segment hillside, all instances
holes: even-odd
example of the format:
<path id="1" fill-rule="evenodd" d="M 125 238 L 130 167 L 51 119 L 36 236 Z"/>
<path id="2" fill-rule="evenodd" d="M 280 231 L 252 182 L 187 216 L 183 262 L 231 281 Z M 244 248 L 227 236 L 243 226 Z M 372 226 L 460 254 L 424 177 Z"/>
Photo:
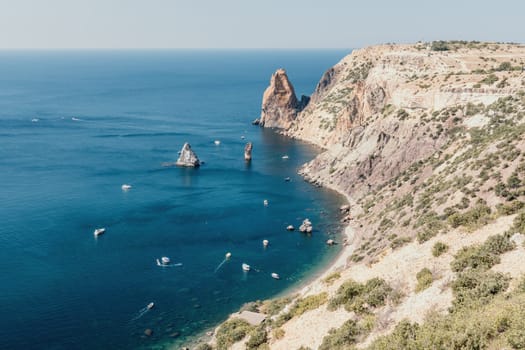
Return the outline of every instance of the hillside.
<path id="1" fill-rule="evenodd" d="M 470 348 L 525 348 L 525 249 L 523 245 L 525 228 L 525 45 L 467 42 L 436 42 L 429 44 L 375 46 L 354 51 L 324 74 L 306 106 L 295 107 L 287 101 L 297 101 L 296 96 L 287 97 L 286 121 L 280 124 L 276 117 L 270 125 L 283 127 L 281 133 L 316 144 L 325 150 L 299 170 L 313 184 L 332 188 L 346 195 L 352 207 L 343 219 L 349 223 L 344 252 L 324 276 L 306 287 L 297 296 L 252 305 L 252 309 L 270 315 L 270 319 L 257 328 L 248 327 L 236 336 L 234 348 L 311 349 L 344 349 L 352 347 L 377 349 Z M 226 349 L 231 342 L 223 342 L 225 329 L 218 328 L 216 346 Z M 266 111 L 280 109 L 279 105 L 269 105 L 263 101 Z"/>

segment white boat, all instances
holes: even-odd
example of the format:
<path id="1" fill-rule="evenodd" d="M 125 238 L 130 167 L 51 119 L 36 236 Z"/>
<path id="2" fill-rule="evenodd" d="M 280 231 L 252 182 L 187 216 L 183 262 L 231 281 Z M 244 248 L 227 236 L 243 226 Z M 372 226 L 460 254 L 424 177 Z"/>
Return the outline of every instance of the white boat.
<path id="1" fill-rule="evenodd" d="M 99 229 L 95 229 L 94 234 L 95 236 L 99 236 L 105 233 L 106 229 L 104 228 L 97 228 Z"/>
<path id="2" fill-rule="evenodd" d="M 166 266 L 170 264 L 171 262 L 170 258 L 168 257 L 161 257 L 161 259 L 156 259 L 158 267 L 159 266 Z"/>
<path id="3" fill-rule="evenodd" d="M 150 310 L 155 306 L 154 302 L 151 302 L 147 305 L 147 309 Z"/>
<path id="4" fill-rule="evenodd" d="M 275 273 L 271 273 L 271 277 L 275 279 L 280 279 L 280 278 L 279 274 Z"/>
<path id="5" fill-rule="evenodd" d="M 262 241 L 264 247 L 267 247 L 269 245 L 269 241 L 265 239 L 265 240 Z"/>
<path id="6" fill-rule="evenodd" d="M 289 177 L 285 177 L 284 181 L 286 182 L 290 182 L 291 180 L 291 178 Z"/>
<path id="7" fill-rule="evenodd" d="M 225 255 L 225 259 L 230 259 L 232 254 L 229 252 L 228 251 Z"/>
<path id="8" fill-rule="evenodd" d="M 264 206 L 268 206 L 269 203 L 268 200 L 264 199 L 266 200 L 263 200 L 263 202 Z"/>
<path id="9" fill-rule="evenodd" d="M 221 141 L 220 140 L 216 140 L 214 141 L 215 145 L 220 145 Z"/>
<path id="10" fill-rule="evenodd" d="M 38 118 L 34 118 L 30 121 L 34 123 L 35 123 L 39 121 L 39 119 Z"/>
<path id="11" fill-rule="evenodd" d="M 121 187 L 122 190 L 125 191 L 126 191 L 132 188 L 132 186 L 128 184 L 123 184 Z"/>
<path id="12" fill-rule="evenodd" d="M 289 156 L 288 155 L 284 155 L 283 154 L 282 159 L 289 159 Z"/>
<path id="13" fill-rule="evenodd" d="M 241 139 L 244 140 L 245 138 L 244 134 L 243 136 L 242 134 Z"/>
<path id="14" fill-rule="evenodd" d="M 250 271 L 251 268 L 250 265 L 249 265 L 245 263 L 243 263 L 242 266 L 243 271 Z"/>

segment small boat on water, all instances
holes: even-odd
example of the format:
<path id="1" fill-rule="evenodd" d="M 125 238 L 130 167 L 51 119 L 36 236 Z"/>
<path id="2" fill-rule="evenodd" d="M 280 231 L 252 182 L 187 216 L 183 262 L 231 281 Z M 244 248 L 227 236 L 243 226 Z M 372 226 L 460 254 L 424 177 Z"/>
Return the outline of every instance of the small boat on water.
<path id="1" fill-rule="evenodd" d="M 263 203 L 265 207 L 267 207 L 269 203 L 268 200 L 264 199 L 266 200 L 263 200 Z"/>
<path id="2" fill-rule="evenodd" d="M 267 247 L 269 245 L 269 241 L 265 239 L 265 240 L 262 241 L 264 247 Z"/>
<path id="3" fill-rule="evenodd" d="M 232 254 L 229 252 L 228 251 L 225 255 L 225 259 L 230 259 Z"/>
<path id="4" fill-rule="evenodd" d="M 220 145 L 221 143 L 221 141 L 219 140 L 215 140 L 214 143 L 216 145 Z"/>
<path id="5" fill-rule="evenodd" d="M 286 182 L 290 182 L 291 180 L 291 178 L 289 177 L 285 177 L 284 181 Z"/>
<path id="6" fill-rule="evenodd" d="M 155 306 L 154 302 L 151 302 L 147 305 L 147 309 L 150 310 Z"/>
<path id="7" fill-rule="evenodd" d="M 247 271 L 246 272 L 250 271 L 251 268 L 250 265 L 249 265 L 245 263 L 243 263 L 242 266 L 243 271 Z"/>
<path id="8" fill-rule="evenodd" d="M 275 279 L 280 279 L 280 278 L 279 274 L 275 273 L 271 273 L 271 277 Z"/>
<path id="9" fill-rule="evenodd" d="M 35 123 L 39 121 L 39 119 L 38 118 L 34 118 L 30 121 L 34 123 Z"/>
<path id="10" fill-rule="evenodd" d="M 288 155 L 284 155 L 283 154 L 282 159 L 289 159 L 289 156 Z"/>
<path id="11" fill-rule="evenodd" d="M 106 229 L 104 228 L 97 228 L 99 229 L 95 229 L 94 234 L 95 237 L 99 236 L 105 233 Z"/>
<path id="12" fill-rule="evenodd" d="M 121 187 L 122 190 L 125 191 L 126 191 L 132 188 L 132 186 L 128 184 L 123 184 Z"/>

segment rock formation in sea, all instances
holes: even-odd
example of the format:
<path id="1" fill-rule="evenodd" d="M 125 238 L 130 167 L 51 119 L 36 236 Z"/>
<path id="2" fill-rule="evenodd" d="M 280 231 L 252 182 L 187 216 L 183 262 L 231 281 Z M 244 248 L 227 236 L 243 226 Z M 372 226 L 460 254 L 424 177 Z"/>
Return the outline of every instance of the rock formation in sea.
<path id="1" fill-rule="evenodd" d="M 296 117 L 298 113 L 306 107 L 309 101 L 309 97 L 303 95 L 299 101 L 297 98 L 293 86 L 290 82 L 284 69 L 279 69 L 271 76 L 270 84 L 264 93 L 262 103 L 262 109 L 260 119 L 253 122 L 256 125 L 273 128 L 289 128 L 291 124 Z"/>
<path id="2" fill-rule="evenodd" d="M 195 152 L 192 149 L 189 143 L 186 142 L 183 146 L 180 152 L 180 155 L 176 163 L 177 166 L 192 167 L 199 167 L 201 163 Z"/>
<path id="3" fill-rule="evenodd" d="M 253 146 L 252 142 L 247 142 L 249 143 L 246 143 L 244 151 L 244 158 L 246 161 L 250 161 L 252 158 L 252 152 Z"/>

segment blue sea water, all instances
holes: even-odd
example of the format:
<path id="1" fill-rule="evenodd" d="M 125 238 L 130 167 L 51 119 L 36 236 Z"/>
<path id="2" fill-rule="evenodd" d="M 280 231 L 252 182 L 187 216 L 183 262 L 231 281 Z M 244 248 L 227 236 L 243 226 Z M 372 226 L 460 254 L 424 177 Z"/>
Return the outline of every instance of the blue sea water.
<path id="1" fill-rule="evenodd" d="M 161 348 L 180 343 L 223 320 L 245 302 L 273 296 L 304 281 L 335 257 L 339 248 L 328 248 L 324 243 L 328 236 L 340 232 L 337 208 L 344 200 L 334 192 L 312 187 L 296 174 L 298 166 L 314 157 L 320 150 L 249 124 L 259 114 L 262 94 L 273 71 L 280 67 L 286 68 L 298 94 L 310 94 L 323 72 L 348 52 L 340 50 L 266 51 L 130 51 L 1 51 L 0 61 L 0 349 L 112 349 Z M 183 143 L 187 141 L 206 164 L 197 170 L 162 166 L 163 162 L 174 162 Z M 289 223 L 297 226 L 308 216 L 316 229 L 311 237 L 284 230 Z M 254 143 L 253 161 L 247 165 L 242 158 L 245 141 Z M 164 255 L 183 266 L 161 268 L 154 261 Z M 107 227 L 107 233 L 95 240 L 93 232 L 96 227 Z M 156 307 L 142 315 L 138 312 L 153 300 Z M 227 252 L 232 252 L 232 258 L 215 271 Z M 240 269 L 244 261 L 254 268 L 247 274 Z M 120 190 L 124 182 L 133 186 L 129 192 Z M 281 274 L 279 282 L 270 277 L 271 271 Z M 152 337 L 144 337 L 146 327 L 154 330 Z M 270 246 L 264 250 L 262 240 L 269 239 Z"/>

